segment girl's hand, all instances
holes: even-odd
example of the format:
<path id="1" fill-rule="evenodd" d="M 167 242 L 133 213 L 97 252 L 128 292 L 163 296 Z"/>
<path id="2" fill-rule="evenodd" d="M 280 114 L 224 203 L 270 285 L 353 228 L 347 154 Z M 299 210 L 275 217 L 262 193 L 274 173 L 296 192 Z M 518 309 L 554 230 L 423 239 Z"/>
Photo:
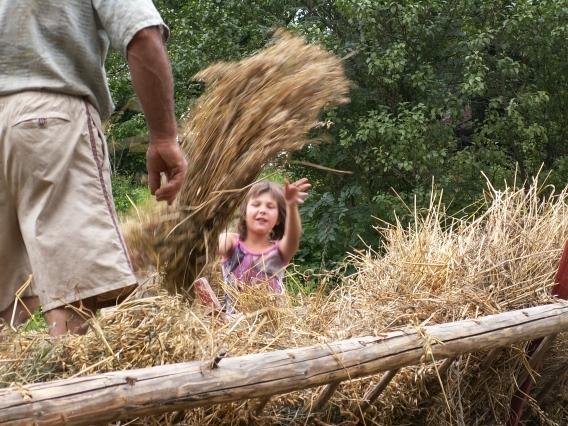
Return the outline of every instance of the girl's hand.
<path id="1" fill-rule="evenodd" d="M 289 183 L 286 179 L 285 181 L 284 190 L 284 194 L 285 200 L 287 204 L 302 204 L 308 195 L 307 191 L 311 188 L 311 184 L 309 182 L 307 178 L 303 178 L 293 183 Z"/>

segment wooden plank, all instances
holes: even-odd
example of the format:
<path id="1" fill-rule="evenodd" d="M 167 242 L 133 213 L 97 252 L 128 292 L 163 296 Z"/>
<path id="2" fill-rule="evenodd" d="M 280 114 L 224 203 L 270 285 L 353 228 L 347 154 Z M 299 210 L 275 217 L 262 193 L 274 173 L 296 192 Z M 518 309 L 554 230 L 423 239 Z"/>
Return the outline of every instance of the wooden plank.
<path id="1" fill-rule="evenodd" d="M 495 348 L 491 350 L 490 350 L 485 357 L 481 362 L 480 367 L 481 365 L 482 369 L 486 369 L 491 366 L 493 362 L 494 362 L 502 348 Z"/>
<path id="2" fill-rule="evenodd" d="M 352 409 L 354 413 L 358 411 L 360 415 L 364 414 L 370 407 L 373 403 L 382 393 L 398 372 L 399 369 L 387 371 L 376 385 L 368 390 L 365 394 L 361 403 L 357 404 L 356 403 Z M 456 357 L 451 357 L 445 359 L 441 366 L 437 369 L 437 373 L 435 379 L 438 383 L 438 376 L 442 379 L 453 362 L 455 361 Z"/>
<path id="3" fill-rule="evenodd" d="M 379 337 L 370 336 L 294 349 L 222 359 L 214 370 L 206 363 L 198 361 L 116 372 L 29 385 L 24 390 L 12 388 L 0 390 L 0 424 L 86 424 L 160 413 L 277 394 L 362 377 L 419 363 L 423 354 L 423 334 L 432 337 L 432 355 L 438 359 L 505 346 L 519 341 L 530 340 L 568 330 L 568 302 L 562 302 L 463 321 L 423 327 L 418 334 L 416 327 L 385 334 Z"/>
<path id="4" fill-rule="evenodd" d="M 552 346 L 557 336 L 556 334 L 547 336 L 539 343 L 536 349 L 532 354 L 529 359 L 529 368 L 535 371 L 537 375 L 543 363 L 544 358 Z M 523 371 L 517 380 L 517 383 L 523 383 L 529 379 L 535 383 L 536 377 L 534 377 L 526 371 Z"/>

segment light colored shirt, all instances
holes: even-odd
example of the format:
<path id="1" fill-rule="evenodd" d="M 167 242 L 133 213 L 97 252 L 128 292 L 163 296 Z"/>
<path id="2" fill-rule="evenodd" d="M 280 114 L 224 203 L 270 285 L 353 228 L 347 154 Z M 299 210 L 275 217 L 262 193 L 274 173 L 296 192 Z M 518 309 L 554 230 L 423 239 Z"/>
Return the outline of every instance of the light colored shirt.
<path id="1" fill-rule="evenodd" d="M 152 26 L 161 26 L 167 39 L 168 30 L 151 0 L 0 0 L 0 96 L 31 90 L 43 90 L 85 97 L 96 107 L 103 119 L 108 118 L 113 110 L 113 104 L 107 82 L 104 65 L 109 46 L 118 50 L 126 57 L 127 46 L 135 34 L 141 29 Z"/>

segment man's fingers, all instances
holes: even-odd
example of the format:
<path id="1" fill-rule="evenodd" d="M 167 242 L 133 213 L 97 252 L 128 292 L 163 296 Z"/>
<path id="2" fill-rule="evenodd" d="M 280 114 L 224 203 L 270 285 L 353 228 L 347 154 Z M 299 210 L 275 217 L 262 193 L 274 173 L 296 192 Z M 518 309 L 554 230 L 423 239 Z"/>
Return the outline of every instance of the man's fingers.
<path id="1" fill-rule="evenodd" d="M 158 172 L 149 172 L 148 175 L 148 182 L 151 194 L 155 195 L 160 186 L 160 173 Z"/>
<path id="2" fill-rule="evenodd" d="M 184 172 L 178 168 L 172 169 L 172 178 L 165 184 L 161 188 L 156 191 L 156 199 L 159 201 L 166 201 L 170 204 L 174 201 L 175 197 L 181 188 L 182 184 L 183 184 Z M 181 169 L 185 169 L 182 166 Z"/>
<path id="3" fill-rule="evenodd" d="M 170 186 L 166 184 L 162 187 L 156 191 L 155 195 L 157 201 L 167 201 L 169 205 L 170 204 L 172 203 L 175 198 L 176 194 L 176 191 L 172 190 L 172 188 L 167 186 Z"/>
<path id="4" fill-rule="evenodd" d="M 151 144 L 147 154 L 147 161 L 149 173 L 149 184 L 152 194 L 156 196 L 156 201 L 167 201 L 170 205 L 174 200 L 176 195 L 181 188 L 187 167 L 187 163 L 178 145 L 166 144 L 155 145 Z M 160 172 L 163 172 L 167 178 L 166 184 L 161 182 Z"/>
<path id="5" fill-rule="evenodd" d="M 179 190 L 179 185 L 178 185 L 172 181 L 170 181 L 157 190 L 155 194 L 158 201 L 168 201 L 169 205 L 174 199 Z"/>

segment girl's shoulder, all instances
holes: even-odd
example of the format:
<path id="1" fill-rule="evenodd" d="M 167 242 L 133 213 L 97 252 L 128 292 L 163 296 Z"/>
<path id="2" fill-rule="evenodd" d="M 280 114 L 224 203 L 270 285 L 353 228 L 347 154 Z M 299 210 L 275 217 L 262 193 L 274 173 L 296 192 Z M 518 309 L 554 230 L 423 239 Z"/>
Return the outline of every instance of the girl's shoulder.
<path id="1" fill-rule="evenodd" d="M 224 257 L 230 256 L 233 251 L 238 244 L 239 240 L 239 233 L 234 233 L 227 232 L 220 235 L 219 240 L 219 253 Z"/>
<path id="2" fill-rule="evenodd" d="M 227 242 L 226 242 L 228 249 L 228 251 L 231 251 L 239 245 L 240 239 L 239 234 L 237 233 L 227 233 Z"/>
<path id="3" fill-rule="evenodd" d="M 236 245 L 239 240 L 239 234 L 237 233 L 231 233 L 233 232 L 225 234 L 227 235 L 227 239 L 231 244 Z"/>

